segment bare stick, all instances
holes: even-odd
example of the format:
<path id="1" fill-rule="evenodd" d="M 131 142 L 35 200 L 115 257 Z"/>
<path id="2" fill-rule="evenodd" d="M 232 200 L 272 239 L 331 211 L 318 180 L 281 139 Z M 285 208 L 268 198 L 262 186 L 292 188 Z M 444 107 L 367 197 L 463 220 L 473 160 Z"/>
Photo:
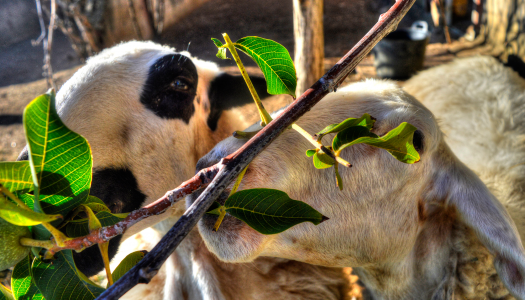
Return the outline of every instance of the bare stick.
<path id="1" fill-rule="evenodd" d="M 398 0 L 390 10 L 381 16 L 377 24 L 327 73 L 284 111 L 279 118 L 275 119 L 237 151 L 223 159 L 216 166 L 219 171 L 213 180 L 204 191 L 156 246 L 136 265 L 113 285 L 100 295 L 98 299 L 118 299 L 138 283 L 147 283 L 155 276 L 160 267 L 183 239 L 196 224 L 213 202 L 223 192 L 227 185 L 233 181 L 250 162 L 258 154 L 276 138 L 279 134 L 290 126 L 301 116 L 308 111 L 328 93 L 334 91 L 337 87 L 356 66 L 384 36 L 394 29 L 416 0 Z"/>
<path id="2" fill-rule="evenodd" d="M 177 188 L 166 193 L 163 197 L 148 205 L 132 212 L 123 220 L 111 226 L 103 227 L 95 230 L 86 236 L 65 240 L 63 246 L 54 245 L 53 247 L 49 247 L 47 255 L 51 255 L 59 251 L 67 249 L 80 250 L 93 245 L 103 243 L 108 241 L 114 237 L 124 233 L 131 226 L 148 217 L 161 214 L 165 211 L 180 199 L 204 187 L 211 182 L 219 170 L 217 165 L 199 171 L 193 178 L 184 182 Z"/>
<path id="3" fill-rule="evenodd" d="M 39 44 L 43 41 L 46 36 L 46 30 L 43 16 L 42 12 L 42 8 L 40 0 L 35 0 L 37 9 L 38 16 L 39 18 L 39 22 L 41 30 L 41 34 L 40 35 L 36 40 L 32 40 L 32 45 L 35 46 Z M 44 41 L 44 43 L 47 43 L 47 41 Z M 43 47 L 47 48 L 46 46 Z"/>
<path id="4" fill-rule="evenodd" d="M 51 55 L 53 39 L 53 33 L 55 28 L 56 10 L 56 4 L 55 0 L 51 0 L 51 7 L 50 22 L 48 28 L 48 32 L 47 49 L 44 59 L 44 68 L 47 80 L 48 87 L 52 87 L 55 90 L 57 90 L 55 82 L 53 76 L 53 72 L 51 62 Z"/>
<path id="5" fill-rule="evenodd" d="M 53 74 L 51 64 L 51 58 L 50 54 L 52 43 L 52 36 L 54 25 L 54 21 L 56 14 L 56 7 L 55 0 L 52 0 L 51 5 L 50 23 L 48 29 L 48 35 L 46 40 L 46 29 L 42 11 L 42 6 L 40 0 L 35 0 L 38 14 L 41 33 L 37 40 L 32 40 L 32 45 L 35 46 L 42 42 L 43 44 L 44 57 L 43 62 L 43 74 L 47 81 L 48 88 L 54 88 L 56 91 L 56 87 L 53 78 Z"/>

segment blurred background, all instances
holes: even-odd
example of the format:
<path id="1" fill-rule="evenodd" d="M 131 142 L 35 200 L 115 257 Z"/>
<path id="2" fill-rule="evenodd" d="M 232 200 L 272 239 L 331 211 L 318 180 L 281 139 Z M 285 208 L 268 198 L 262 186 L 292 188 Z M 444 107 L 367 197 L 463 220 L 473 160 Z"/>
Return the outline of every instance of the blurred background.
<path id="1" fill-rule="evenodd" d="M 275 40 L 284 45 L 294 55 L 293 1 L 269 0 L 55 0 L 56 16 L 52 42 L 51 65 L 55 72 L 79 65 L 92 54 L 120 42 L 134 39 L 155 41 L 173 46 L 180 50 L 188 49 L 194 55 L 203 59 L 214 60 L 223 65 L 228 65 L 229 61 L 218 61 L 215 57 L 215 47 L 210 41 L 211 37 L 221 37 L 221 33 L 226 32 L 234 39 L 249 35 L 255 35 Z M 0 86 L 29 82 L 42 78 L 43 53 L 42 44 L 35 45 L 41 32 L 41 28 L 35 0 L 0 0 Z M 386 11 L 394 2 L 387 0 L 327 0 L 321 1 L 323 9 L 325 57 L 342 56 L 374 25 L 380 14 Z M 478 8 L 476 2 L 471 0 L 442 0 L 452 39 L 457 39 L 464 35 L 471 23 L 472 14 Z M 417 20 L 423 20 L 428 23 L 432 34 L 430 42 L 446 42 L 442 27 L 435 27 L 432 21 L 431 11 L 435 2 L 424 0 L 418 0 L 399 27 L 407 27 Z M 41 0 L 42 15 L 47 28 L 51 11 L 49 0 Z"/>

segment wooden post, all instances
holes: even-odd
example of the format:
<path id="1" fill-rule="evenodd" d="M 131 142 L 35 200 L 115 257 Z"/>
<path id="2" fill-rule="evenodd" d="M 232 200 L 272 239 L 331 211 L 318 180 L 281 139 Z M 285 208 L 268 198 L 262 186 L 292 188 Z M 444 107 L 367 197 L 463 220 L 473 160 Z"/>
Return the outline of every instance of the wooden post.
<path id="1" fill-rule="evenodd" d="M 299 96 L 321 77 L 324 73 L 324 43 L 323 20 L 323 0 L 293 0 L 293 7 L 295 47 L 295 54 L 294 58 L 298 79 L 296 93 Z"/>
<path id="2" fill-rule="evenodd" d="M 525 61 L 525 0 L 487 0 L 479 2 L 481 5 L 484 1 L 487 8 L 487 16 L 482 22 L 484 26 L 485 42 L 493 47 L 492 54 L 497 56 L 506 63 L 509 56 L 516 56 Z"/>

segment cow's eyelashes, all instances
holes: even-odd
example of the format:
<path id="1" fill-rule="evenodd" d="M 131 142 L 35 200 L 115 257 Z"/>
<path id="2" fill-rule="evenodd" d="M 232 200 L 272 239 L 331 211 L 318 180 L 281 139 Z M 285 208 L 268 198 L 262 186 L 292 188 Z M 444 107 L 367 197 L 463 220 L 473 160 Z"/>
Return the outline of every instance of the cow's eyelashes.
<path id="1" fill-rule="evenodd" d="M 188 91 L 190 88 L 190 86 L 185 80 L 178 78 L 172 82 L 170 83 L 170 87 L 175 90 L 182 91 Z"/>

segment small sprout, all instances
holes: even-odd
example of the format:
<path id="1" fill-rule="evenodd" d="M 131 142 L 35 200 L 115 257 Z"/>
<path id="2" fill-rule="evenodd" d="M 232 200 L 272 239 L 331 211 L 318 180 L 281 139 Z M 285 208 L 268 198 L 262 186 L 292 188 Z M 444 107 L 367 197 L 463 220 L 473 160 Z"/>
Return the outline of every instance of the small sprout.
<path id="1" fill-rule="evenodd" d="M 249 139 L 256 135 L 259 131 L 258 129 L 258 131 L 250 132 L 239 131 L 235 131 L 233 134 L 233 137 L 239 139 Z"/>
<path id="2" fill-rule="evenodd" d="M 309 157 L 311 157 L 317 153 L 317 149 L 309 149 L 306 151 L 306 155 Z"/>

